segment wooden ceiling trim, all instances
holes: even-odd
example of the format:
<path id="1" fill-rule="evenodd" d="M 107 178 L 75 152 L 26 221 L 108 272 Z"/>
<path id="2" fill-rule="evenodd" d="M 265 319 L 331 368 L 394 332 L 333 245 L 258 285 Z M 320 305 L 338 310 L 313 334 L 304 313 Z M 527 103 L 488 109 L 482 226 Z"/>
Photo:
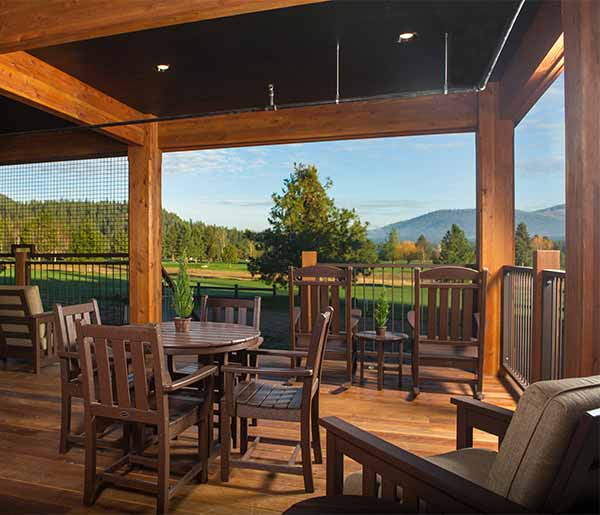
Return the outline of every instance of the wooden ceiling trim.
<path id="1" fill-rule="evenodd" d="M 163 122 L 159 123 L 159 145 L 163 151 L 175 151 L 319 141 L 463 132 L 475 131 L 477 124 L 477 93 L 461 93 L 446 95 L 436 95 L 397 99 L 377 100 L 285 109 L 277 111 L 267 111 Z"/>
<path id="2" fill-rule="evenodd" d="M 37 48 L 99 37 L 179 24 L 315 3 L 321 3 L 327 0 L 135 0 L 4 0 L 0 5 L 0 53 Z"/>
<path id="3" fill-rule="evenodd" d="M 147 116 L 65 73 L 25 52 L 15 52 L 7 54 L 0 54 L 0 94 L 79 124 L 98 124 L 141 119 Z M 132 125 L 101 129 L 100 131 L 126 143 L 140 145 L 144 140 L 144 133 L 141 127 Z"/>
<path id="4" fill-rule="evenodd" d="M 0 136 L 0 165 L 9 165 L 93 158 L 123 156 L 127 155 L 128 146 L 118 141 L 91 131 L 79 131 L 50 134 L 31 134 L 11 136 Z"/>
<path id="5" fill-rule="evenodd" d="M 501 80 L 501 112 L 503 118 L 513 120 L 516 126 L 532 107 L 564 70 L 564 43 L 562 29 L 560 2 L 549 2 L 541 5 L 537 14 L 528 31 L 524 36 L 520 46 L 505 71 Z"/>

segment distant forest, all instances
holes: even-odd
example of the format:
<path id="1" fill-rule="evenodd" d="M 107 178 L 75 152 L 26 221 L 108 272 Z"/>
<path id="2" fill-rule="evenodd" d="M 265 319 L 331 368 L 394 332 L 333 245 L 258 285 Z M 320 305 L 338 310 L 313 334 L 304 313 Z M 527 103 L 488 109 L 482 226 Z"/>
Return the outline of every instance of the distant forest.
<path id="1" fill-rule="evenodd" d="M 0 253 L 8 253 L 13 243 L 34 244 L 38 253 L 126 253 L 128 249 L 128 205 L 123 202 L 61 201 L 43 201 L 17 202 L 0 194 Z M 183 220 L 176 214 L 163 210 L 163 258 L 172 259 L 185 254 L 194 261 L 219 261 L 232 262 L 253 257 L 256 251 L 254 244 L 245 231 L 230 228 Z"/>

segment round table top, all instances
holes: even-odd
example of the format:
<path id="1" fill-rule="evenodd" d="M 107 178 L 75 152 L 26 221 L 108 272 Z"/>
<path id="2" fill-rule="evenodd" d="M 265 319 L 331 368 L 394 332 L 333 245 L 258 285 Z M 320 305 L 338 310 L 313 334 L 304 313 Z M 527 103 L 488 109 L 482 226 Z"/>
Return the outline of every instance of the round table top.
<path id="1" fill-rule="evenodd" d="M 377 335 L 375 331 L 368 330 L 370 331 L 360 331 L 355 335 L 359 338 L 377 341 L 394 342 L 405 340 L 409 338 L 408 334 L 402 333 L 394 333 L 387 331 L 384 336 Z"/>
<path id="2" fill-rule="evenodd" d="M 192 321 L 190 325 L 190 331 L 185 333 L 176 332 L 174 322 L 164 322 L 160 324 L 161 337 L 164 350 L 168 354 L 217 354 L 236 351 L 250 348 L 256 345 L 260 337 L 260 332 L 255 327 L 229 323 Z"/>

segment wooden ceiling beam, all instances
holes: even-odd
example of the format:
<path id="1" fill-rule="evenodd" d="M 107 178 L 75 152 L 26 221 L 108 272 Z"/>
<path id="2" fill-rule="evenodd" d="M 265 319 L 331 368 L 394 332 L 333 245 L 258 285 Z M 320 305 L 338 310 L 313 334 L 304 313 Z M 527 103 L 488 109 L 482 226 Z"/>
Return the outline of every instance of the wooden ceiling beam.
<path id="1" fill-rule="evenodd" d="M 0 54 L 0 94 L 76 123 L 89 125 L 141 119 L 147 116 L 65 73 L 25 52 L 14 52 L 7 54 Z M 142 145 L 144 140 L 144 132 L 140 126 L 130 125 L 100 129 L 99 131 L 128 144 Z"/>
<path id="2" fill-rule="evenodd" d="M 564 68 L 564 47 L 561 18 L 560 2 L 544 2 L 540 6 L 535 18 L 524 36 L 518 49 L 502 76 L 500 85 L 501 89 L 501 114 L 504 119 L 512 119 L 516 126 L 562 72 Z"/>
<path id="3" fill-rule="evenodd" d="M 14 136 L 0 136 L 0 166 L 31 163 L 61 161 L 77 159 L 123 156 L 127 155 L 128 146 L 120 142 L 100 134 L 90 131 L 79 131 L 75 132 L 18 135 Z"/>
<path id="4" fill-rule="evenodd" d="M 5 0 L 0 3 L 0 53 L 37 48 L 112 35 L 186 23 L 321 2 L 326 0 L 124 0 Z"/>
<path id="5" fill-rule="evenodd" d="M 303 142 L 394 136 L 418 135 L 475 131 L 477 124 L 477 93 L 446 94 L 397 99 L 376 100 L 284 109 L 276 111 L 267 111 L 163 122 L 159 123 L 159 145 L 163 151 L 173 151 L 280 144 Z"/>

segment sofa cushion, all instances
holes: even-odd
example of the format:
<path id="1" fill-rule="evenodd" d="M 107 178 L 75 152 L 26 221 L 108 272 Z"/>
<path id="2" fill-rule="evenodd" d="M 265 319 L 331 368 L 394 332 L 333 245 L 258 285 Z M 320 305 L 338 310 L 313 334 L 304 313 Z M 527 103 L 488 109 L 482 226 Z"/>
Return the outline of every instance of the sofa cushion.
<path id="1" fill-rule="evenodd" d="M 19 297 L 2 295 L 2 291 L 23 291 L 26 305 L 31 315 L 43 313 L 43 308 L 38 285 L 34 286 L 0 286 L 0 316 L 21 317 L 25 317 L 25 310 L 16 310 L 2 309 L 2 305 L 11 304 L 15 304 L 19 301 Z M 7 332 L 22 333 L 29 336 L 29 329 L 26 325 L 14 324 L 2 324 L 1 329 Z M 8 345 L 25 346 L 30 346 L 32 341 L 28 338 L 8 338 L 6 342 Z M 46 329 L 43 323 L 40 328 L 41 344 L 42 348 L 46 349 L 46 339 L 45 337 Z"/>
<path id="2" fill-rule="evenodd" d="M 478 448 L 466 448 L 443 454 L 431 456 L 425 459 L 441 467 L 475 483 L 481 486 L 485 486 L 488 477 L 493 464 L 497 456 L 497 452 L 490 450 Z"/>
<path id="3" fill-rule="evenodd" d="M 534 510 L 542 508 L 578 423 L 586 411 L 600 407 L 600 376 L 537 382 L 527 388 L 520 400 L 497 457 L 491 468 L 487 483 L 488 488 L 510 500 Z"/>

